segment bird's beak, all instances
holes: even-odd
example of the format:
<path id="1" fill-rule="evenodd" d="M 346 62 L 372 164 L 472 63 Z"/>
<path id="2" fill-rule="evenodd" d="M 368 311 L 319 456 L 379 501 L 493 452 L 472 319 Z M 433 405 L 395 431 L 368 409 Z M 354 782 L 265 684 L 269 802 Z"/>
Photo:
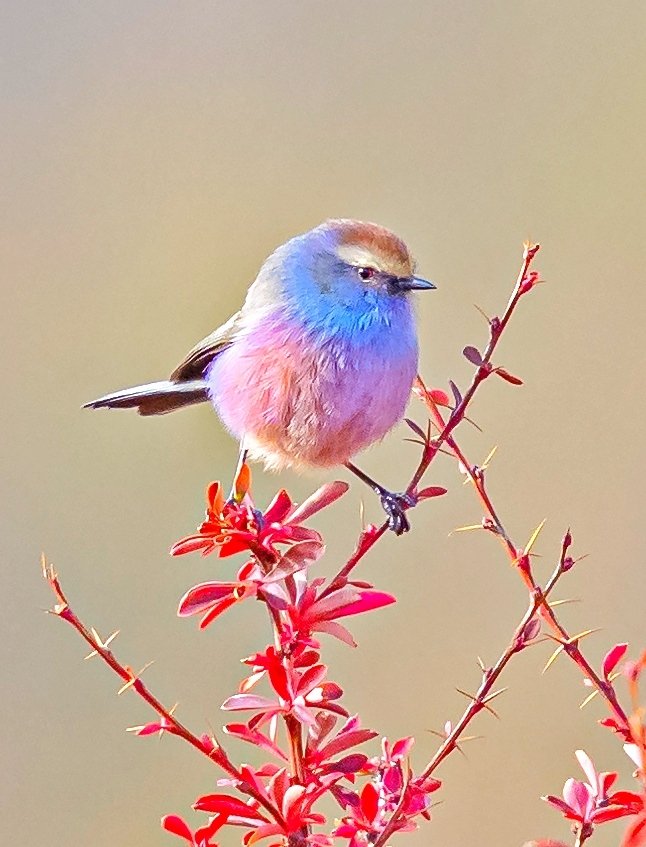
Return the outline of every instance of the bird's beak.
<path id="1" fill-rule="evenodd" d="M 398 287 L 402 290 L 406 291 L 411 290 L 429 290 L 436 289 L 436 285 L 429 281 L 417 276 L 412 276 L 398 279 Z"/>

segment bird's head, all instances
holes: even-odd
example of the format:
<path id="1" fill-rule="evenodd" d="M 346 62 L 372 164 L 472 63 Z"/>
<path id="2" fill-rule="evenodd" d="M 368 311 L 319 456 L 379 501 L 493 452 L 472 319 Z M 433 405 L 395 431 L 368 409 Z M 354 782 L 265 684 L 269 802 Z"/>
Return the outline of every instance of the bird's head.
<path id="1" fill-rule="evenodd" d="M 254 285 L 250 288 L 246 306 L 248 313 L 257 308 L 273 310 L 277 304 L 288 304 L 290 311 L 298 313 L 311 322 L 330 319 L 339 320 L 342 312 L 354 321 L 358 315 L 373 313 L 375 309 L 385 315 L 392 311 L 410 314 L 407 294 L 414 290 L 434 289 L 435 285 L 415 275 L 414 260 L 406 244 L 390 230 L 376 224 L 349 219 L 331 219 L 281 245 L 265 262 Z"/>
<path id="2" fill-rule="evenodd" d="M 434 289 L 434 284 L 415 275 L 415 262 L 407 246 L 402 239 L 389 230 L 376 224 L 349 219 L 333 219 L 327 221 L 307 234 L 317 246 L 313 252 L 318 260 L 318 279 L 324 286 L 329 279 L 339 279 L 353 287 L 402 297 L 412 290 Z"/>

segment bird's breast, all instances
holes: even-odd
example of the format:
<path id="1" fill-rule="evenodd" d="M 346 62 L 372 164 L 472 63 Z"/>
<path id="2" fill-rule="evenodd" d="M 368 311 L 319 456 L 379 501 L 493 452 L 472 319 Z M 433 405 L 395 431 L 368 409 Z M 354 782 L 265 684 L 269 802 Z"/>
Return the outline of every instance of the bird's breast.
<path id="1" fill-rule="evenodd" d="M 417 344 L 412 316 L 408 308 L 388 315 L 359 316 L 354 322 L 326 321 L 314 327 L 283 312 L 268 316 L 255 325 L 247 327 L 234 342 L 213 361 L 207 376 L 212 401 L 228 429 L 270 466 L 328 466 L 340 464 L 370 444 L 382 438 L 403 415 L 417 368 Z"/>

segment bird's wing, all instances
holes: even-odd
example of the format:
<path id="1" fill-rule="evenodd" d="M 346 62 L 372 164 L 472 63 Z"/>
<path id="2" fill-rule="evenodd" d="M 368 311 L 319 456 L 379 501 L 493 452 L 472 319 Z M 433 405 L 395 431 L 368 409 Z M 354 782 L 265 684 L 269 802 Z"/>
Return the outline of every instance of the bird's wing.
<path id="1" fill-rule="evenodd" d="M 180 382 L 202 378 L 206 369 L 212 360 L 216 356 L 232 343 L 235 338 L 241 315 L 240 311 L 231 317 L 228 321 L 198 343 L 175 369 L 170 376 L 171 381 Z"/>

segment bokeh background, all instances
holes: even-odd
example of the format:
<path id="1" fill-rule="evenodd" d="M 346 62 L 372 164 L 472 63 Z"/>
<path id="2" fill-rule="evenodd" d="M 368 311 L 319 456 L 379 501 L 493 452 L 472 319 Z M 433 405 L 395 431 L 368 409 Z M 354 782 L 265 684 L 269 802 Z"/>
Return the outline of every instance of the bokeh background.
<path id="1" fill-rule="evenodd" d="M 645 4 L 544 0 L 540 2 L 41 2 L 26 0 L 3 8 L 2 304 L 3 344 L 1 512 L 3 757 L 0 825 L 4 843 L 149 847 L 175 843 L 157 827 L 160 815 L 176 811 L 197 822 L 189 804 L 214 787 L 215 770 L 177 740 L 137 740 L 123 731 L 150 715 L 134 696 L 116 697 L 117 680 L 98 662 L 82 663 L 85 648 L 73 631 L 41 612 L 51 603 L 38 566 L 41 549 L 57 564 L 76 610 L 104 635 L 120 626 L 117 653 L 134 667 L 156 658 L 146 680 L 196 730 L 220 725 L 219 705 L 243 675 L 237 660 L 266 642 L 268 628 L 254 603 L 235 611 L 205 633 L 174 616 L 177 598 L 194 582 L 232 570 L 213 559 L 169 559 L 168 546 L 200 521 L 205 483 L 232 473 L 237 450 L 206 406 L 158 419 L 79 410 L 81 403 L 111 389 L 164 376 L 194 343 L 237 308 L 262 259 L 280 242 L 332 215 L 380 221 L 405 237 L 438 290 L 419 299 L 423 375 L 435 386 L 466 385 L 472 369 L 459 353 L 466 343 L 483 344 L 487 328 L 472 304 L 494 313 L 506 303 L 527 236 L 544 244 L 537 265 L 549 282 L 524 301 L 502 344 L 498 361 L 525 379 L 520 389 L 492 379 L 471 410 L 484 432 L 464 426 L 459 437 L 475 461 L 499 444 L 488 483 L 511 534 L 523 541 L 544 517 L 538 571 L 547 572 L 566 526 L 572 525 L 577 552 L 591 555 L 562 585 L 561 595 L 583 600 L 562 610 L 570 630 L 604 627 L 584 645 L 596 663 L 612 642 L 645 646 L 643 529 L 644 407 L 646 12 Z M 465 702 L 455 689 L 477 687 L 476 655 L 495 660 L 525 607 L 525 593 L 494 539 L 482 533 L 449 535 L 451 528 L 480 521 L 479 505 L 450 460 L 441 458 L 427 481 L 448 486 L 449 495 L 417 509 L 408 538 L 385 537 L 360 574 L 399 596 L 398 605 L 352 623 L 359 650 L 325 642 L 325 656 L 366 724 L 392 736 L 415 734 L 418 766 L 437 746 L 430 730 L 459 715 Z M 595 723 L 604 713 L 598 702 L 579 712 L 585 692 L 577 668 L 562 660 L 541 677 L 550 646 L 543 644 L 516 661 L 503 680 L 511 689 L 498 703 L 501 722 L 483 716 L 474 729 L 483 736 L 441 768 L 443 804 L 410 844 L 511 846 L 537 836 L 568 837 L 567 825 L 538 799 L 578 771 L 572 750 L 583 746 L 603 769 L 618 769 L 627 788 L 631 767 L 615 740 Z M 359 528 L 361 498 L 371 521 L 381 518 L 375 500 L 354 484 L 348 497 L 316 523 L 328 538 L 327 574 L 350 552 Z M 402 426 L 363 458 L 363 466 L 393 487 L 403 486 L 418 458 Z M 261 505 L 283 484 L 300 500 L 326 477 L 274 477 L 255 472 L 255 494 Z M 609 824 L 594 836 L 598 847 L 618 844 L 622 824 Z"/>

